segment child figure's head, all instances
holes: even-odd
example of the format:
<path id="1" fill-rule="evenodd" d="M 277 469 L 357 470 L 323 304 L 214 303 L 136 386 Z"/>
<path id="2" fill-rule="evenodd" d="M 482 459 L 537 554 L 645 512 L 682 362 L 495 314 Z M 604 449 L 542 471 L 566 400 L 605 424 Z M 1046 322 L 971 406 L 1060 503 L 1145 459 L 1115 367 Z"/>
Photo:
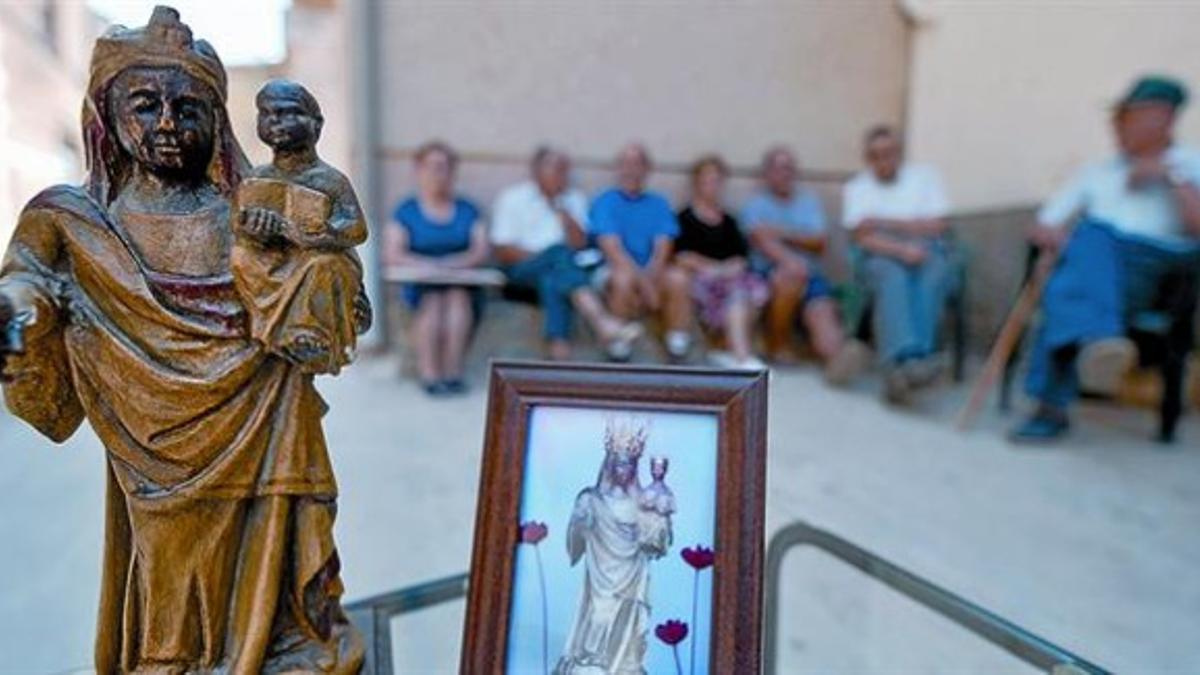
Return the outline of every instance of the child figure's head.
<path id="1" fill-rule="evenodd" d="M 259 138 L 277 152 L 302 150 L 314 147 L 319 139 L 323 123 L 323 117 L 315 97 L 299 83 L 285 79 L 272 79 L 261 88 L 256 97 L 256 105 L 258 110 L 257 131 Z"/>
<path id="2" fill-rule="evenodd" d="M 667 473 L 669 466 L 669 460 L 665 457 L 651 457 L 650 469 L 653 480 L 658 481 L 662 481 Z"/>

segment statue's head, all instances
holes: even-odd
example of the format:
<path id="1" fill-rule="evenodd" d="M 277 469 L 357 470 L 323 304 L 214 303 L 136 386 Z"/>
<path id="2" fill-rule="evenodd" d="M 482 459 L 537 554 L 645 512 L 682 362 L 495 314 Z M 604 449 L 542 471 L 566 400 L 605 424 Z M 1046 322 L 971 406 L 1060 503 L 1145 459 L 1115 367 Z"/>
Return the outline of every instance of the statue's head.
<path id="1" fill-rule="evenodd" d="M 636 420 L 629 420 L 622 424 L 614 420 L 610 420 L 606 423 L 605 436 L 605 460 L 602 481 L 617 487 L 628 488 L 637 483 L 638 466 L 649 432 L 646 425 Z"/>
<path id="2" fill-rule="evenodd" d="M 317 100 L 305 87 L 293 81 L 281 78 L 268 81 L 256 95 L 257 119 L 257 134 L 262 141 L 276 151 L 295 151 L 314 147 L 319 139 L 324 120 Z"/>
<path id="3" fill-rule="evenodd" d="M 207 85 L 184 71 L 167 67 L 134 67 L 123 71 L 115 78 L 107 92 L 107 117 L 109 125 L 115 131 L 121 151 L 150 172 L 168 179 L 198 181 L 204 178 L 213 153 L 215 102 Z"/>
<path id="4" fill-rule="evenodd" d="M 170 181 L 210 182 L 223 192 L 231 193 L 247 164 L 232 134 L 225 109 L 226 73 L 216 53 L 205 40 L 195 40 L 175 10 L 157 6 L 146 27 L 131 29 L 115 25 L 96 41 L 92 56 L 88 90 L 83 113 L 83 129 L 89 171 L 88 189 L 103 204 L 113 199 L 136 166 Z"/>
<path id="5" fill-rule="evenodd" d="M 666 457 L 651 457 L 650 466 L 651 477 L 657 481 L 662 481 L 665 477 L 669 468 L 669 459 Z"/>

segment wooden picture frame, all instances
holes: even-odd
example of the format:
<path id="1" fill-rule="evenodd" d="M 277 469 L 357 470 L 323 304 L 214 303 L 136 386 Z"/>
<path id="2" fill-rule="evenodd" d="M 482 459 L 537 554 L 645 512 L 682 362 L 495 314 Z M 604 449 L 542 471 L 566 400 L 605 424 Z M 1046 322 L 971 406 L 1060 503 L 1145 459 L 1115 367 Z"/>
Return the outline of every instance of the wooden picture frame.
<path id="1" fill-rule="evenodd" d="M 524 531 L 519 523 L 533 411 L 540 406 L 620 411 L 613 414 L 694 413 L 716 416 L 714 563 L 712 567 L 708 670 L 714 673 L 760 673 L 763 578 L 767 411 L 767 373 L 703 369 L 499 361 L 491 366 L 489 399 L 460 672 L 470 674 L 501 674 L 506 670 L 517 549 Z M 654 639 L 654 626 L 649 626 L 650 639 Z"/>

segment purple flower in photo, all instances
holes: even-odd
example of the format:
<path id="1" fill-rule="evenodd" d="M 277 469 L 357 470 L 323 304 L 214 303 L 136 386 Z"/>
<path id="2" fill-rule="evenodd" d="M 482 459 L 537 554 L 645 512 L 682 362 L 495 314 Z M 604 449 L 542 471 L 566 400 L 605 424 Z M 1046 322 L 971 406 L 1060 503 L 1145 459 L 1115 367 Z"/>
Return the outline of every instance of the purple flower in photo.
<path id="1" fill-rule="evenodd" d="M 655 631 L 655 635 L 662 641 L 668 645 L 673 646 L 683 641 L 688 636 L 688 623 L 672 619 L 656 626 Z"/>
<path id="2" fill-rule="evenodd" d="M 677 671 L 677 675 L 683 675 L 678 653 L 678 644 L 687 638 L 688 634 L 688 624 L 681 621 L 672 619 L 656 626 L 655 633 L 659 640 L 671 647 L 673 652 Z"/>
<path id="3" fill-rule="evenodd" d="M 546 538 L 548 534 L 548 528 L 546 524 L 538 521 L 528 521 L 520 525 L 519 537 L 520 543 L 536 545 Z"/>
<path id="4" fill-rule="evenodd" d="M 711 567 L 715 561 L 715 556 L 714 551 L 710 548 L 699 545 L 694 547 L 684 548 L 681 552 L 681 556 L 686 563 L 698 571 Z"/>

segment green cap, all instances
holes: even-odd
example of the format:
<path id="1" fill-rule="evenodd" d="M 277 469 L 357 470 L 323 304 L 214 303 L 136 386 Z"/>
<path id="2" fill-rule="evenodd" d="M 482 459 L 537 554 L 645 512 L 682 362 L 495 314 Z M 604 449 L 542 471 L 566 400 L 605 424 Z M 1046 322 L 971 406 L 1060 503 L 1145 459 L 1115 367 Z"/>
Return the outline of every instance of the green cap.
<path id="1" fill-rule="evenodd" d="M 1174 108 L 1180 108 L 1187 102 L 1188 94 L 1183 84 L 1173 78 L 1162 76 L 1145 76 L 1137 80 L 1123 97 L 1115 104 L 1119 108 L 1134 105 L 1149 103 L 1165 103 L 1170 105 Z"/>

